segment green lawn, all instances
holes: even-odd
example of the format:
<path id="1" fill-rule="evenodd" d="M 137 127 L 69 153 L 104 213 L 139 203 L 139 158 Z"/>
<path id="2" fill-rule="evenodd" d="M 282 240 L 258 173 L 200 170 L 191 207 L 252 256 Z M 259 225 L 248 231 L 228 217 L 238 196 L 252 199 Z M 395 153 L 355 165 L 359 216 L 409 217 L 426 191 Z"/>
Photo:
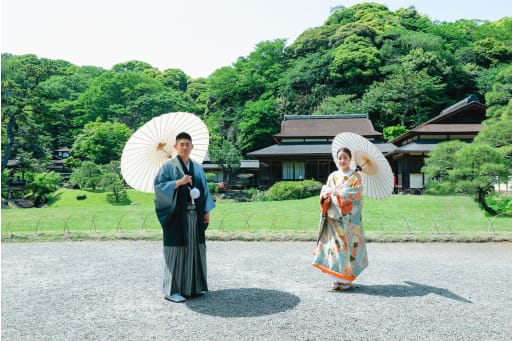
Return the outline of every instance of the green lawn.
<path id="1" fill-rule="evenodd" d="M 153 195 L 131 190 L 127 192 L 132 204 L 124 206 L 113 206 L 107 202 L 105 193 L 96 193 L 78 190 L 61 190 L 47 208 L 17 209 L 3 209 L 1 213 L 2 219 L 2 240 L 15 239 L 20 236 L 43 239 L 49 235 L 80 239 L 86 236 L 98 236 L 159 239 L 160 235 L 160 228 L 154 212 Z M 508 240 L 512 234 L 512 217 L 489 218 L 470 198 L 458 196 L 395 195 L 383 200 L 364 199 L 363 221 L 366 234 L 374 239 L 388 240 L 396 238 L 404 240 L 420 240 L 427 235 L 429 240 L 436 239 L 440 236 L 463 236 L 465 240 L 480 235 L 494 235 L 499 240 Z M 227 201 L 218 201 L 216 209 L 212 211 L 210 224 L 207 235 L 210 239 L 221 238 L 260 238 L 271 239 L 277 237 L 287 239 L 314 239 L 318 227 L 319 213 L 318 197 L 300 200 L 239 203 Z M 75 199 L 78 194 L 86 194 L 88 199 L 82 200 Z"/>

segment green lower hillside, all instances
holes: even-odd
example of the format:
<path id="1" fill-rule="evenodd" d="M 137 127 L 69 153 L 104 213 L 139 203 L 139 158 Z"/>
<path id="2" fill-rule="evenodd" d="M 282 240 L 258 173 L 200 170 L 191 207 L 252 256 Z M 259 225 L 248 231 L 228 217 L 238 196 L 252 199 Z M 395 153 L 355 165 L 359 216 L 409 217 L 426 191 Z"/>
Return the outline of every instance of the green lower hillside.
<path id="1" fill-rule="evenodd" d="M 19 236 L 43 236 L 55 235 L 82 238 L 86 236 L 105 235 L 112 239 L 117 235 L 133 238 L 160 238 L 160 228 L 154 212 L 153 195 L 132 190 L 128 191 L 131 205 L 117 206 L 108 203 L 106 193 L 99 193 L 65 189 L 59 191 L 55 198 L 44 208 L 19 209 L 11 208 L 2 210 L 2 240 L 15 239 Z M 467 236 L 487 234 L 507 236 L 512 233 L 512 217 L 487 217 L 471 198 L 459 196 L 401 195 L 394 195 L 384 200 L 377 200 L 365 198 L 363 216 L 364 227 L 368 236 L 400 236 L 408 240 L 410 236 L 433 235 L 460 235 Z M 308 199 L 270 202 L 251 202 L 243 203 L 219 200 L 211 215 L 211 222 L 207 235 L 211 238 L 243 238 L 248 235 L 256 236 L 285 235 L 287 239 L 314 238 L 318 227 L 319 215 L 318 197 Z M 86 199 L 78 201 L 76 196 L 86 194 Z"/>

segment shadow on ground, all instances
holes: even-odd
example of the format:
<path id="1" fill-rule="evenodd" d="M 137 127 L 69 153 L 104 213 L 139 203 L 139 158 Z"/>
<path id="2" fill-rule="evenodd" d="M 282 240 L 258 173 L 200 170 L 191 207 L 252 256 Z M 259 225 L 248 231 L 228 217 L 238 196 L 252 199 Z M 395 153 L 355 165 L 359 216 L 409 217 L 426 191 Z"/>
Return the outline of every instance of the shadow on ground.
<path id="1" fill-rule="evenodd" d="M 251 317 L 269 315 L 285 311 L 293 308 L 301 301 L 298 297 L 289 293 L 281 291 L 255 288 L 241 288 L 237 289 L 226 289 L 214 291 L 209 291 L 205 296 L 187 301 L 186 303 L 189 308 L 194 311 L 203 314 L 225 317 Z"/>
<path id="2" fill-rule="evenodd" d="M 436 294 L 447 298 L 466 303 L 473 303 L 473 302 L 452 292 L 448 289 L 435 287 L 409 281 L 403 281 L 408 285 L 400 285 L 396 284 L 388 285 L 356 285 L 348 292 L 356 294 L 360 294 L 390 297 L 403 297 L 424 296 L 430 294 Z"/>

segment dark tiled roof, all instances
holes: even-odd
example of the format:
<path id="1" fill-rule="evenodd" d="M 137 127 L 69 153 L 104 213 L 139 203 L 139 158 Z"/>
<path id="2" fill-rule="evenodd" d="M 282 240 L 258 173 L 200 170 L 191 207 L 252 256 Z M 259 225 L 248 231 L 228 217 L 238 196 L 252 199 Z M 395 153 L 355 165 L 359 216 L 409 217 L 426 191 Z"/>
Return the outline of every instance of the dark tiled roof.
<path id="1" fill-rule="evenodd" d="M 472 95 L 443 110 L 440 114 L 410 131 L 392 140 L 391 143 L 400 144 L 401 142 L 421 133 L 441 134 L 460 133 L 477 133 L 483 129 L 481 122 L 485 119 L 486 107 L 480 102 L 476 96 Z"/>
<path id="2" fill-rule="evenodd" d="M 10 159 L 12 160 L 8 160 L 7 165 L 7 167 L 14 167 L 19 165 L 20 164 L 20 160 L 14 159 Z"/>
<path id="3" fill-rule="evenodd" d="M 423 125 L 411 130 L 414 132 L 425 133 L 423 132 L 432 133 L 476 133 L 480 132 L 483 128 L 483 124 L 431 124 L 427 125 Z"/>
<path id="4" fill-rule="evenodd" d="M 474 103 L 481 104 L 481 103 L 478 98 L 474 95 L 470 95 L 462 100 L 442 110 L 440 115 L 436 117 L 445 115 L 453 112 L 458 110 L 459 108 L 467 106 L 467 104 L 472 103 Z"/>
<path id="5" fill-rule="evenodd" d="M 52 160 L 52 163 L 57 165 L 61 164 L 59 165 L 65 165 L 66 161 L 66 159 L 61 159 L 63 160 Z"/>
<path id="6" fill-rule="evenodd" d="M 63 146 L 65 147 L 61 147 L 55 150 L 55 152 L 64 151 L 70 152 L 71 150 L 67 147 Z"/>
<path id="7" fill-rule="evenodd" d="M 375 144 L 375 145 L 384 155 L 388 153 L 390 153 L 397 149 L 397 148 L 394 144 L 390 143 L 382 143 L 378 144 Z"/>
<path id="8" fill-rule="evenodd" d="M 260 165 L 258 160 L 241 160 L 240 163 L 240 169 L 259 169 Z M 209 163 L 204 163 L 202 164 L 202 168 L 206 170 L 215 170 L 220 169 L 220 165 L 215 163 L 211 163 L 207 162 Z"/>
<path id="9" fill-rule="evenodd" d="M 289 115 L 285 116 L 281 124 L 281 132 L 273 136 L 278 139 L 287 138 L 332 138 L 342 132 L 351 132 L 359 134 L 366 137 L 373 137 L 378 138 L 382 137 L 382 133 L 375 131 L 372 123 L 368 118 L 367 114 L 359 115 L 328 115 Z"/>
<path id="10" fill-rule="evenodd" d="M 405 152 L 429 152 L 438 144 L 432 143 L 434 144 L 424 143 L 411 143 L 396 149 L 394 153 Z"/>
<path id="11" fill-rule="evenodd" d="M 258 150 L 248 153 L 247 155 L 252 157 L 267 156 L 277 156 L 281 155 L 285 156 L 298 155 L 325 155 L 331 153 L 331 144 L 318 144 L 308 143 L 300 144 L 284 143 L 280 143 L 282 144 L 277 144 Z"/>
<path id="12" fill-rule="evenodd" d="M 331 155 L 331 144 L 321 143 L 281 143 L 248 153 L 248 156 L 257 158 L 260 157 L 291 156 L 322 156 Z M 384 154 L 391 152 L 397 147 L 389 143 L 375 144 L 375 146 Z"/>
<path id="13" fill-rule="evenodd" d="M 211 170 L 218 169 L 221 167 L 217 164 L 208 163 L 204 163 L 201 165 L 204 170 Z"/>
<path id="14" fill-rule="evenodd" d="M 250 169 L 252 168 L 257 169 L 261 166 L 260 165 L 258 160 L 241 160 L 240 164 L 240 168 L 243 169 Z"/>

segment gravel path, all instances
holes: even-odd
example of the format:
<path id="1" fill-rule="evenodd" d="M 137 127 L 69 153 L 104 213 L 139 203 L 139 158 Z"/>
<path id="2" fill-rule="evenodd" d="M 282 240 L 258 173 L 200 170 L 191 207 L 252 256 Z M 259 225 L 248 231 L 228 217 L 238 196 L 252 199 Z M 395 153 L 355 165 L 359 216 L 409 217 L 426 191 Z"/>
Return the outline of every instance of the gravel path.
<path id="1" fill-rule="evenodd" d="M 3 340 L 297 340 L 367 340 L 371 339 L 408 340 L 512 340 L 512 243 L 368 244 L 370 266 L 360 277 L 352 291 L 341 293 L 327 292 L 331 279 L 311 266 L 313 243 L 301 242 L 208 242 L 208 275 L 210 291 L 207 295 L 178 304 L 164 300 L 160 290 L 162 250 L 161 242 L 78 242 L 1 244 L 2 261 L 1 334 Z"/>

